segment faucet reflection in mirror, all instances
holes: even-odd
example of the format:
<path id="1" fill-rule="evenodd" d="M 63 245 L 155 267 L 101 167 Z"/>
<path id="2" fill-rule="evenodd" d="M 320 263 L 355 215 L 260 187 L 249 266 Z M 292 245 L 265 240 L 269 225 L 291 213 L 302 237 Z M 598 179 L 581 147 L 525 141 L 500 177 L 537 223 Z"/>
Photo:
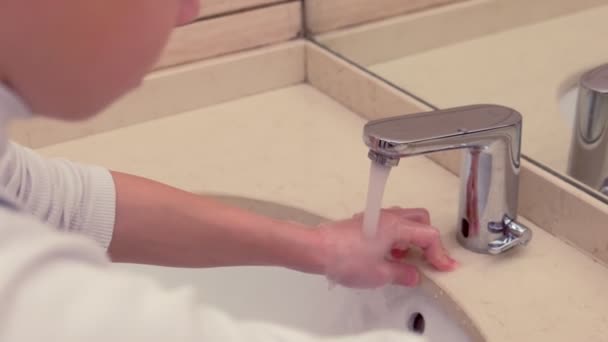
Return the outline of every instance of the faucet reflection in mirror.
<path id="1" fill-rule="evenodd" d="M 608 64 L 605 64 L 582 75 L 580 79 L 575 121 L 568 166 L 568 174 L 594 189 L 608 196 L 608 73 Z"/>
<path id="2" fill-rule="evenodd" d="M 364 127 L 364 140 L 369 149 L 369 158 L 382 165 L 397 166 L 400 158 L 448 150 L 463 149 L 464 153 L 461 175 L 458 241 L 466 248 L 479 253 L 499 254 L 518 245 L 525 245 L 531 240 L 532 234 L 529 229 L 516 222 L 520 161 L 522 117 L 519 113 L 509 108 L 495 105 L 474 105 L 470 106 L 413 114 L 372 121 Z"/>

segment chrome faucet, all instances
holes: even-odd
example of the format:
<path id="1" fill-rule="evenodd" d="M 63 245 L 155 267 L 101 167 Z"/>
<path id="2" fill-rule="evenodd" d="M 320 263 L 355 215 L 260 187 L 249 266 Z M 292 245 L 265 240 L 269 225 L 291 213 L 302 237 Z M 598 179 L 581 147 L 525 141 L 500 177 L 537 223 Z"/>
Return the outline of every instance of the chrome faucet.
<path id="1" fill-rule="evenodd" d="M 513 109 L 495 105 L 475 105 L 414 114 L 372 121 L 364 127 L 364 140 L 369 149 L 369 159 L 386 166 L 397 166 L 400 158 L 442 151 L 460 149 L 464 149 L 461 176 L 458 240 L 465 248 L 480 253 L 499 254 L 517 245 L 525 245 L 531 240 L 532 234 L 529 229 L 516 222 L 519 178 L 522 116 Z"/>
<path id="2" fill-rule="evenodd" d="M 579 86 L 579 91 L 576 110 L 575 126 L 573 132 L 568 169 L 568 174 L 603 194 L 608 196 L 608 63 L 581 75 Z"/>

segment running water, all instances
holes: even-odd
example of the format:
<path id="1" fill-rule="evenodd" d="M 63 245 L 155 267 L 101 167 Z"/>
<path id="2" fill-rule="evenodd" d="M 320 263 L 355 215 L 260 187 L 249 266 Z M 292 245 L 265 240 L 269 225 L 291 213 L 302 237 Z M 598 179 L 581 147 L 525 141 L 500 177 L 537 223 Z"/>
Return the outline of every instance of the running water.
<path id="1" fill-rule="evenodd" d="M 369 181 L 366 207 L 363 220 L 363 233 L 365 237 L 372 238 L 376 236 L 382 203 L 382 200 L 387 179 L 390 173 L 391 167 L 382 165 L 372 161 L 371 164 Z M 332 290 L 336 287 L 337 282 L 328 278 L 329 282 L 328 286 L 328 290 Z"/>
<path id="2" fill-rule="evenodd" d="M 371 238 L 376 235 L 382 203 L 382 200 L 387 180 L 390 173 L 391 167 L 382 165 L 372 161 L 371 164 L 367 198 L 366 207 L 364 214 L 363 227 L 364 235 Z"/>

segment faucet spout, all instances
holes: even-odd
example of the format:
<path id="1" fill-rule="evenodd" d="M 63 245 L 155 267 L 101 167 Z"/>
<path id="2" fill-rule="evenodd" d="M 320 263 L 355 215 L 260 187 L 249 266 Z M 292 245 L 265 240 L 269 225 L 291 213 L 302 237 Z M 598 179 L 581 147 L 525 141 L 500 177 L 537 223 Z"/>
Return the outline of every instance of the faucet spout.
<path id="1" fill-rule="evenodd" d="M 458 240 L 468 249 L 483 253 L 497 254 L 517 245 L 527 243 L 532 237 L 526 227 L 514 223 L 517 216 L 517 203 L 519 179 L 521 144 L 522 116 L 516 111 L 506 107 L 494 105 L 473 105 L 468 106 L 414 114 L 372 121 L 364 127 L 364 141 L 370 150 L 369 157 L 376 162 L 389 166 L 396 166 L 400 158 L 450 150 L 460 149 L 464 151 L 461 173 L 460 202 Z M 525 234 L 519 230 L 526 230 Z"/>

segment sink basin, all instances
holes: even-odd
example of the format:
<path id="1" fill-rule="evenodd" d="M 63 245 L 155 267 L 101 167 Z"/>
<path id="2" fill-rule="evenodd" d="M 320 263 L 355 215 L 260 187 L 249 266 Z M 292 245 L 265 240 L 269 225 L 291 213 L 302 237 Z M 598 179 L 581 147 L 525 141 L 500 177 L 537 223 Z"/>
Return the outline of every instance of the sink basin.
<path id="1" fill-rule="evenodd" d="M 277 323 L 324 336 L 337 336 L 364 332 L 372 330 L 387 329 L 417 332 L 425 336 L 429 342 L 449 341 L 453 342 L 484 341 L 483 337 L 468 318 L 446 294 L 429 281 L 424 281 L 424 285 L 414 289 L 392 286 L 374 290 L 357 290 L 329 286 L 326 278 L 273 267 L 241 267 L 206 269 L 184 269 L 126 264 L 116 264 L 115 267 L 146 275 L 156 279 L 167 287 L 194 286 L 200 301 L 220 309 L 238 318 Z M 306 211 L 265 201 L 229 196 L 216 196 L 219 200 L 276 218 L 292 220 L 310 225 L 315 225 L 326 220 Z"/>

